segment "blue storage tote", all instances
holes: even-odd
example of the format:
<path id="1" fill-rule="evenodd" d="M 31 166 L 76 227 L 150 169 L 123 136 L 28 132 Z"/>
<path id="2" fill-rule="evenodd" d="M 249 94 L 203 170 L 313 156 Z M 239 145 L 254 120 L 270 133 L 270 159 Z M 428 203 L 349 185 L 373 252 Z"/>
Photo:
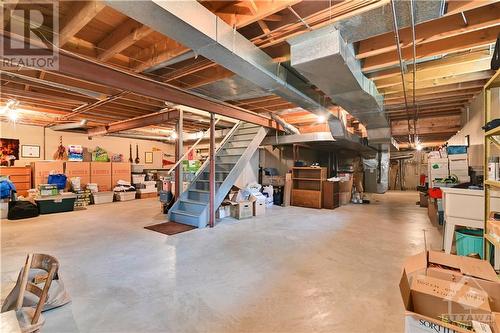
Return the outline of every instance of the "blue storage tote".
<path id="1" fill-rule="evenodd" d="M 448 155 L 465 154 L 467 154 L 467 146 L 463 146 L 461 145 L 459 146 L 449 146 L 447 147 L 447 151 Z"/>
<path id="2" fill-rule="evenodd" d="M 483 231 L 479 229 L 480 230 L 466 229 L 460 229 L 455 231 L 456 247 L 457 255 L 462 256 L 466 256 L 472 253 L 478 253 L 483 259 Z"/>

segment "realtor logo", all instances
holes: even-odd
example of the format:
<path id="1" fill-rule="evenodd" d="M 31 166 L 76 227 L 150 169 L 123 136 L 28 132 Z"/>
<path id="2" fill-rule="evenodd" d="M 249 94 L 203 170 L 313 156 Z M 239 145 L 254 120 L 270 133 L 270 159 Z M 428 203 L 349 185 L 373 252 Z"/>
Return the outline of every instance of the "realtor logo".
<path id="1" fill-rule="evenodd" d="M 1 3 L 1 9 L 0 16 L 3 27 L 2 38 L 0 45 L 1 68 L 21 68 L 25 67 L 42 69 L 47 70 L 58 70 L 59 26 L 59 14 L 58 1 L 27 1 L 5 0 Z"/>

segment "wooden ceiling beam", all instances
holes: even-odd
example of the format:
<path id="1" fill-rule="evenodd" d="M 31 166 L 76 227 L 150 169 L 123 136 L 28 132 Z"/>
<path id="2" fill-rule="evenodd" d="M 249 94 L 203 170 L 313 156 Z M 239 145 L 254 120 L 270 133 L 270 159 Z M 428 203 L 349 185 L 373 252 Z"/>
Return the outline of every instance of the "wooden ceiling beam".
<path id="1" fill-rule="evenodd" d="M 494 72 L 495 71 L 487 70 L 483 71 L 465 74 L 437 79 L 425 81 L 418 81 L 416 85 L 417 90 L 428 88 L 436 88 L 440 86 L 446 85 L 463 83 L 472 81 L 485 80 L 490 79 Z M 403 91 L 400 86 L 391 86 L 393 87 L 383 88 L 379 90 L 385 96 Z M 410 88 L 407 86 L 408 92 L 410 92 Z"/>
<path id="2" fill-rule="evenodd" d="M 474 81 L 448 84 L 443 85 L 434 87 L 418 89 L 416 91 L 416 96 L 423 96 L 431 94 L 445 93 L 452 92 L 460 91 L 466 89 L 477 89 L 481 90 L 484 86 L 486 82 L 486 79 L 482 80 L 478 80 Z M 401 98 L 405 96 L 402 91 L 398 91 L 400 92 L 395 92 L 385 95 L 384 100 L 389 100 L 397 98 Z M 408 91 L 406 95 L 411 96 L 412 91 Z"/>
<path id="3" fill-rule="evenodd" d="M 493 27 L 500 24 L 500 18 L 498 14 L 500 7 L 497 3 L 489 6 L 484 6 L 464 13 L 467 19 L 467 25 L 466 25 L 460 12 L 456 14 L 443 17 L 416 25 L 415 29 L 416 35 L 416 44 L 422 48 L 424 44 L 446 39 L 475 31 Z M 359 46 L 356 58 L 362 59 L 396 51 L 396 46 L 394 42 L 394 34 L 392 31 L 387 33 L 369 38 L 359 42 Z M 400 29 L 399 34 L 402 49 L 411 48 L 413 40 L 411 27 Z"/>
<path id="4" fill-rule="evenodd" d="M 416 104 L 419 108 L 434 104 L 454 103 L 454 102 L 467 103 L 472 97 L 472 95 L 462 95 L 458 96 L 445 97 L 437 99 L 422 100 L 418 100 Z M 384 104 L 384 108 L 387 110 L 400 109 L 405 109 L 406 106 L 403 100 L 403 103 L 392 102 Z"/>
<path id="5" fill-rule="evenodd" d="M 59 36 L 59 46 L 62 47 L 75 35 L 97 15 L 105 6 L 103 2 L 95 0 L 89 1 L 76 1 L 72 3 L 72 8 L 68 11 L 69 15 L 64 18 L 61 23 L 61 28 Z"/>
<path id="6" fill-rule="evenodd" d="M 280 11 L 298 3 L 302 0 L 285 0 L 273 1 L 257 0 L 249 5 L 253 8 L 249 9 L 250 13 L 244 14 L 238 14 L 237 8 L 226 7 L 223 11 L 216 11 L 215 14 L 225 22 L 231 26 L 234 26 L 238 29 L 271 16 Z M 253 10 L 253 15 L 251 12 Z"/>
<path id="7" fill-rule="evenodd" d="M 433 66 L 430 68 L 423 70 L 417 70 L 416 77 L 417 82 L 437 79 L 466 74 L 487 70 L 491 69 L 491 58 L 486 58 L 467 63 L 462 63 L 459 65 L 443 67 L 441 66 Z M 388 78 L 375 81 L 378 89 L 401 85 L 401 77 L 395 76 Z M 405 77 L 406 87 L 411 88 L 413 83 L 412 76 L 412 72 L 409 71 Z"/>
<path id="8" fill-rule="evenodd" d="M 91 136 L 101 135 L 114 133 L 129 130 L 153 125 L 157 125 L 163 123 L 168 122 L 179 117 L 180 112 L 175 109 L 171 109 L 150 114 L 133 118 L 123 121 L 116 122 L 103 126 L 92 128 L 88 130 L 88 135 Z"/>
<path id="9" fill-rule="evenodd" d="M 172 39 L 166 37 L 161 41 L 156 43 L 145 49 L 142 49 L 132 56 L 131 57 L 132 61 L 135 65 L 132 66 L 133 71 L 138 72 L 142 72 L 150 68 L 174 58 L 188 52 L 189 50 L 188 48 Z"/>
<path id="10" fill-rule="evenodd" d="M 424 71 L 442 68 L 454 67 L 473 62 L 480 61 L 484 59 L 491 59 L 491 53 L 489 47 L 471 51 L 464 54 L 453 54 L 447 55 L 439 59 L 431 60 L 423 62 L 417 64 L 417 71 Z M 379 71 L 368 74 L 367 77 L 371 79 L 375 82 L 392 77 L 400 77 L 400 70 L 399 67 L 393 68 Z M 407 64 L 407 74 L 411 74 L 413 72 L 413 68 L 412 64 Z"/>
<path id="11" fill-rule="evenodd" d="M 497 37 L 500 32 L 500 25 L 466 33 L 444 39 L 423 44 L 418 44 L 416 57 L 417 59 L 449 53 L 462 51 L 477 47 L 489 45 L 495 42 Z M 398 54 L 395 50 L 389 52 L 376 55 L 364 59 L 362 71 L 372 71 L 399 64 Z M 412 59 L 412 47 L 406 47 L 402 49 L 402 57 L 405 61 Z"/>
<path id="12" fill-rule="evenodd" d="M 445 97 L 459 96 L 468 95 L 475 95 L 481 92 L 481 86 L 473 89 L 459 89 L 451 91 L 438 93 L 434 93 L 431 91 L 427 93 L 416 94 L 415 96 L 417 100 L 417 102 L 423 100 L 437 99 Z M 400 104 L 404 102 L 404 96 L 400 96 L 390 95 L 390 98 L 385 98 L 384 101 L 385 104 L 389 104 L 397 100 Z M 410 100 L 412 98 L 411 93 L 409 95 Z"/>
<path id="13" fill-rule="evenodd" d="M 447 10 L 445 15 L 451 15 L 468 11 L 477 8 L 484 6 L 485 6 L 496 3 L 499 0 L 467 0 L 453 1 L 448 0 L 447 3 Z"/>
<path id="14" fill-rule="evenodd" d="M 130 18 L 127 21 L 121 24 L 101 41 L 97 44 L 98 54 L 97 58 L 102 61 L 106 61 L 129 47 L 139 40 L 140 40 L 154 31 L 146 26 Z"/>
<path id="15" fill-rule="evenodd" d="M 184 77 L 170 83 L 174 85 L 184 89 L 192 89 L 206 85 L 216 81 L 235 76 L 234 73 L 227 69 L 221 66 L 217 65 L 216 66 L 212 66 L 202 71 L 197 72 L 195 75 Z"/>

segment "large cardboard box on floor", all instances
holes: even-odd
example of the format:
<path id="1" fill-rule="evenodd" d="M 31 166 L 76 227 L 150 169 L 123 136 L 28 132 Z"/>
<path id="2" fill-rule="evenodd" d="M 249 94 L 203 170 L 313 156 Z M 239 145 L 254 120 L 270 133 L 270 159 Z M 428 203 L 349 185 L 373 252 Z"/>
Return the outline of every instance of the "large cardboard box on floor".
<path id="1" fill-rule="evenodd" d="M 98 184 L 98 191 L 101 192 L 111 191 L 113 187 L 111 177 L 111 162 L 90 162 L 90 182 Z"/>
<path id="2" fill-rule="evenodd" d="M 241 201 L 237 202 L 231 202 L 231 217 L 233 217 L 237 219 L 242 219 L 251 218 L 253 215 L 253 203 L 250 201 Z"/>
<path id="3" fill-rule="evenodd" d="M 79 177 L 81 186 L 83 189 L 90 181 L 90 162 L 73 162 L 67 161 L 69 162 L 65 162 L 65 173 L 68 179 L 68 185 L 71 181 L 71 178 L 75 177 Z"/>
<path id="4" fill-rule="evenodd" d="M 478 259 L 457 256 L 435 251 L 426 251 L 406 259 L 400 283 L 401 294 L 406 311 L 405 328 L 405 333 L 443 332 L 452 333 L 456 332 L 465 333 L 470 333 L 471 331 L 452 323 L 441 320 L 443 316 L 455 321 L 469 322 L 476 321 L 476 325 L 488 325 L 492 333 L 500 333 L 499 319 L 500 301 L 500 281 L 492 267 L 485 261 Z"/>
<path id="5" fill-rule="evenodd" d="M 48 180 L 48 175 L 52 173 L 59 174 L 64 174 L 64 161 L 39 161 L 31 163 L 32 173 L 33 180 L 32 185 L 35 189 L 40 184 L 47 184 Z"/>
<path id="6" fill-rule="evenodd" d="M 118 180 L 123 180 L 129 182 L 131 181 L 131 164 L 128 162 L 112 162 L 111 164 L 112 186 L 114 186 L 117 184 Z"/>

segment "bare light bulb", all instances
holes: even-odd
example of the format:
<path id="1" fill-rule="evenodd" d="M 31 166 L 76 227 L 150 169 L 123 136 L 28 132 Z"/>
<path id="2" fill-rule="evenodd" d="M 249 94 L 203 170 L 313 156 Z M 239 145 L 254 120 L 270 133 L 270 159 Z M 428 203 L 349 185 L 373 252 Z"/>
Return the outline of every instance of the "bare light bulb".
<path id="1" fill-rule="evenodd" d="M 8 118 L 13 122 L 16 122 L 19 116 L 18 112 L 15 110 L 10 110 L 8 114 Z"/>
<path id="2" fill-rule="evenodd" d="M 324 123 L 326 121 L 326 117 L 324 115 L 320 115 L 317 117 L 317 121 L 321 123 Z"/>
<path id="3" fill-rule="evenodd" d="M 416 150 L 418 151 L 422 151 L 423 147 L 420 143 L 416 145 Z"/>
<path id="4" fill-rule="evenodd" d="M 176 132 L 172 132 L 171 134 L 171 138 L 174 139 L 174 140 L 178 138 L 178 136 Z"/>

